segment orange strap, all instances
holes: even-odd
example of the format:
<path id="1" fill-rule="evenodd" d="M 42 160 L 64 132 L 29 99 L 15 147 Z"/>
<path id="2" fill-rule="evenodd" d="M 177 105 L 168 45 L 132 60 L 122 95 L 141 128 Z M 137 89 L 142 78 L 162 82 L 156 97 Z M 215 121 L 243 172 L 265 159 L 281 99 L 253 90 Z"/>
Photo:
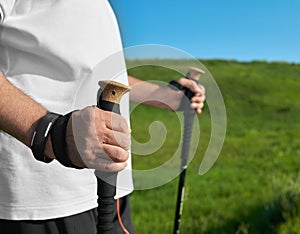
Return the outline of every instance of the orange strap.
<path id="1" fill-rule="evenodd" d="M 121 218 L 120 211 L 120 199 L 117 199 L 116 202 L 117 206 L 117 210 L 118 220 L 121 227 L 125 234 L 130 234 L 124 225 Z"/>

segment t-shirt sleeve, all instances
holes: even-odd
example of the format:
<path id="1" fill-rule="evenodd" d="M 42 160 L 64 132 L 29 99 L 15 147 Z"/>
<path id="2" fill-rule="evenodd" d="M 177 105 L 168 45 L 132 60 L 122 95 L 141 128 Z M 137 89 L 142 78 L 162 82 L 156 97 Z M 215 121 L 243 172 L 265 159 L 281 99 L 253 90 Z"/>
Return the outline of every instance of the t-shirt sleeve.
<path id="1" fill-rule="evenodd" d="M 0 3 L 0 22 L 1 24 L 4 20 L 4 11 L 2 6 Z"/>
<path id="2" fill-rule="evenodd" d="M 15 0 L 0 0 L 0 23 L 4 22 L 5 19 L 10 15 L 15 4 Z"/>

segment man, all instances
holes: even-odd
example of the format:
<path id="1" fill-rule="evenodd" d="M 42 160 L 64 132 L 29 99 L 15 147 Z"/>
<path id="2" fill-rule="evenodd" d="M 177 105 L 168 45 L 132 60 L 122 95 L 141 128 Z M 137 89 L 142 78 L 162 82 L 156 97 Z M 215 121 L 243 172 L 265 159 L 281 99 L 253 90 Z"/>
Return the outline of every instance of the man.
<path id="1" fill-rule="evenodd" d="M 84 79 L 99 62 L 122 50 L 122 46 L 116 20 L 108 2 L 104 0 L 45 0 L 0 0 L 0 137 L 0 233 L 38 234 L 49 233 L 95 233 L 97 199 L 96 182 L 93 169 L 118 172 L 130 167 L 130 135 L 128 110 L 128 101 L 126 97 L 121 106 L 125 110 L 123 116 L 100 110 L 92 105 L 96 102 L 94 93 L 87 93 L 81 103 L 76 105 L 76 94 Z M 143 101 L 147 95 L 160 94 L 165 103 L 170 103 L 170 108 L 177 109 L 183 94 L 167 88 L 146 83 L 129 76 L 124 71 L 115 80 L 133 87 L 131 94 L 133 101 Z M 182 78 L 179 82 L 192 90 L 195 94 L 191 106 L 200 114 L 205 97 L 203 89 L 192 82 Z M 125 198 L 124 226 L 133 234 L 133 229 L 129 215 L 129 205 Z M 132 183 L 130 177 L 125 189 L 116 193 L 120 197 L 125 196 L 132 191 Z M 80 126 L 80 147 L 76 141 L 74 126 Z M 51 131 L 41 128 L 43 121 L 51 124 Z M 66 145 L 58 147 L 57 139 L 63 136 Z M 116 221 L 114 233 L 122 233 L 120 226 Z M 124 58 L 119 58 L 115 62 L 125 67 Z M 166 108 L 157 102 L 149 105 Z M 113 77 L 101 77 L 98 79 L 105 79 Z M 45 135 L 39 133 L 44 130 Z"/>

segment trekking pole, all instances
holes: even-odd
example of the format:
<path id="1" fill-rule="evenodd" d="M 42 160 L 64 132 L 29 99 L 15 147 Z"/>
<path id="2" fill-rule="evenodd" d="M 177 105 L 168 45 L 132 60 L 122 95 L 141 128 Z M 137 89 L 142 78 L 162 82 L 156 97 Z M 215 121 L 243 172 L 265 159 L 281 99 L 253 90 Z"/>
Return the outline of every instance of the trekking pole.
<path id="1" fill-rule="evenodd" d="M 179 226 L 180 224 L 183 207 L 184 197 L 184 188 L 186 171 L 190 148 L 190 144 L 193 126 L 195 112 L 190 106 L 190 100 L 195 94 L 188 89 L 184 88 L 185 94 L 187 98 L 183 98 L 183 103 L 182 104 L 184 108 L 184 124 L 183 141 L 181 155 L 181 169 L 179 181 L 177 199 L 175 215 L 174 226 L 173 234 L 179 234 L 180 232 Z M 191 79 L 197 83 L 201 75 L 205 73 L 203 70 L 196 68 L 190 68 L 186 76 L 187 79 Z M 174 84 L 174 80 L 171 84 Z"/>
<path id="2" fill-rule="evenodd" d="M 114 197 L 116 193 L 116 182 L 118 173 L 114 172 L 108 172 L 96 171 L 98 188 L 97 190 L 98 198 L 98 213 L 97 234 L 113 234 L 113 221 L 116 214 L 116 205 Z M 106 111 L 110 111 L 115 113 L 120 114 L 120 109 L 119 105 L 121 98 L 125 93 L 129 91 L 129 87 L 120 83 L 112 81 L 99 81 L 100 89 L 98 93 L 99 95 L 97 102 L 97 107 L 101 109 Z"/>

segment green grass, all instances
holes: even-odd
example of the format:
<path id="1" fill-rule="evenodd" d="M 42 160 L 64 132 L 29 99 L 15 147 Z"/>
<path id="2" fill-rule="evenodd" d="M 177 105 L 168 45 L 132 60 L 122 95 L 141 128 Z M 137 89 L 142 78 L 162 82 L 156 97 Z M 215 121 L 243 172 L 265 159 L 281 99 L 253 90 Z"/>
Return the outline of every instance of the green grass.
<path id="1" fill-rule="evenodd" d="M 257 61 L 246 63 L 234 61 L 209 60 L 202 61 L 213 75 L 222 93 L 225 102 L 227 114 L 227 133 L 223 149 L 217 162 L 209 172 L 203 176 L 199 176 L 198 169 L 210 138 L 210 123 L 209 108 L 204 109 L 204 113 L 199 118 L 199 123 L 201 127 L 201 138 L 196 154 L 188 168 L 186 179 L 186 192 L 181 226 L 181 233 L 195 234 L 204 233 L 244 233 L 280 233 L 284 234 L 300 233 L 300 104 L 300 65 L 281 62 L 271 63 Z M 176 199 L 178 178 L 160 187 L 148 190 L 135 191 L 131 196 L 132 206 L 132 215 L 136 230 L 138 234 L 157 233 L 172 233 Z M 157 152 L 146 156 L 133 154 L 133 166 L 135 170 L 149 169 L 159 166 L 171 157 L 178 146 L 181 134 L 177 117 L 175 113 L 140 105 L 131 115 L 133 137 L 139 142 L 147 142 L 150 138 L 148 131 L 149 124 L 157 120 L 165 124 L 168 136 L 162 147 Z M 167 82 L 172 79 L 176 79 L 182 75 L 163 67 L 147 66 L 130 69 L 129 74 L 147 80 L 158 80 Z M 177 61 L 163 61 L 176 63 L 180 66 L 187 65 L 189 61 Z"/>

